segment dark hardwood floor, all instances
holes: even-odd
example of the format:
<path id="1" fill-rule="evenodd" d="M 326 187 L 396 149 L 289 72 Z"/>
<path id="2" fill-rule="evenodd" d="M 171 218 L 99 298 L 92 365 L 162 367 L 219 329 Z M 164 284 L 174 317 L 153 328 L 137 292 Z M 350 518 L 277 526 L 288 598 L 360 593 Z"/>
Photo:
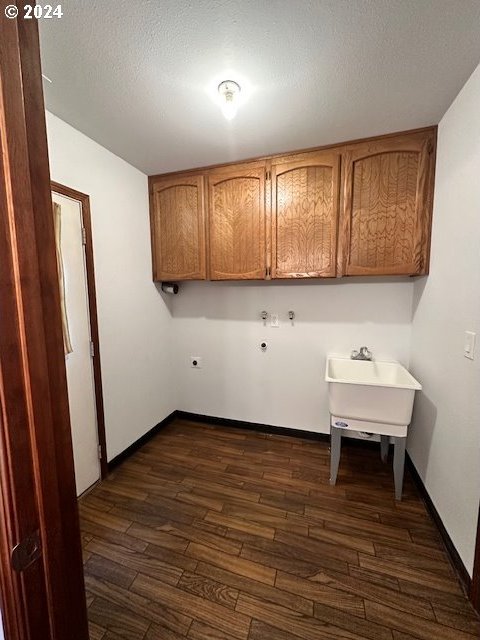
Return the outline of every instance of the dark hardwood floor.
<path id="1" fill-rule="evenodd" d="M 469 640 L 480 637 L 480 624 L 453 571 L 436 529 L 407 474 L 403 502 L 394 501 L 391 465 L 382 465 L 378 451 L 344 446 L 337 487 L 329 487 L 329 456 L 327 443 L 178 421 L 167 427 L 80 501 L 88 608 L 92 640 L 288 640 L 414 640 Z"/>

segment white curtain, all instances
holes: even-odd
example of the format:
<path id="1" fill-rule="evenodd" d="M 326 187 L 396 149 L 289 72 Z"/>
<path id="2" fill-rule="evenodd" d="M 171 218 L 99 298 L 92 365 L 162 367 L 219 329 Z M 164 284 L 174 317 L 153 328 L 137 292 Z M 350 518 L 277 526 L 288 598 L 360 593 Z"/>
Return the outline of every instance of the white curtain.
<path id="1" fill-rule="evenodd" d="M 62 322 L 64 349 L 65 355 L 67 355 L 73 351 L 70 337 L 67 312 L 66 308 L 64 275 L 63 262 L 61 247 L 61 205 L 53 201 L 53 209 L 55 236 L 57 265 L 59 280 L 59 284 L 61 307 Z"/>

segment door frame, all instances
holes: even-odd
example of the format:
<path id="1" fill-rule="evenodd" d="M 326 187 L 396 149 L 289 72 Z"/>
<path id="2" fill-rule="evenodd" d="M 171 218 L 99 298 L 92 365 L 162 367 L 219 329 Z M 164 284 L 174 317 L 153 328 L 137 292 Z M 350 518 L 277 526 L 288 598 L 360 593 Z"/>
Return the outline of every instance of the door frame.
<path id="1" fill-rule="evenodd" d="M 476 611 L 480 614 L 480 507 L 478 519 L 476 542 L 474 563 L 471 586 L 469 595 L 472 603 Z"/>
<path id="2" fill-rule="evenodd" d="M 94 261 L 91 222 L 90 199 L 88 195 L 51 180 L 51 191 L 80 202 L 82 209 L 83 226 L 85 235 L 84 244 L 85 248 L 86 270 L 90 329 L 91 340 L 94 348 L 93 361 L 97 430 L 101 456 L 100 461 L 101 480 L 105 478 L 108 474 L 107 448 L 106 441 L 103 394 L 99 337 L 96 294 Z"/>
<path id="3" fill-rule="evenodd" d="M 0 333 L 0 593 L 3 621 L 8 640 L 88 640 L 88 628 L 67 390 L 51 197 L 48 155 L 37 20 L 7 19 L 2 15 L 0 22 L 0 207 L 0 309 L 3 329 Z M 25 543 L 32 535 L 34 542 L 24 546 L 32 563 L 18 563 L 16 570 L 11 556 L 16 545 Z M 17 2 L 20 14 L 24 3 Z"/>

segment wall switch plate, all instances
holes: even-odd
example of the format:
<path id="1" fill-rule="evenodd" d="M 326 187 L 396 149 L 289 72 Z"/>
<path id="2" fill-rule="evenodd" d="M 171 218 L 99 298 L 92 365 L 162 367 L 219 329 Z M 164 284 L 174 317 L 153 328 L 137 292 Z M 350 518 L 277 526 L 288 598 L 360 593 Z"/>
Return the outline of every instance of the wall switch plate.
<path id="1" fill-rule="evenodd" d="M 270 317 L 270 323 L 271 327 L 278 328 L 279 326 L 279 317 L 278 313 L 272 313 Z"/>
<path id="2" fill-rule="evenodd" d="M 193 368 L 199 369 L 202 368 L 202 357 L 195 356 L 191 356 L 190 359 L 192 369 Z"/>
<path id="3" fill-rule="evenodd" d="M 473 360 L 475 356 L 475 350 L 476 332 L 465 331 L 464 350 L 464 356 L 469 359 Z"/>

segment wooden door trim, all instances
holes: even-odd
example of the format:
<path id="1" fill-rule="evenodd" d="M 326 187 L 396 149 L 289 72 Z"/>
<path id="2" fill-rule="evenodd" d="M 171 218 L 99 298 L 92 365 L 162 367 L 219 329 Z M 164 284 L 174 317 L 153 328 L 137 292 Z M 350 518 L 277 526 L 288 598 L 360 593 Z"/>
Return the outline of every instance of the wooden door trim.
<path id="1" fill-rule="evenodd" d="M 85 247 L 87 284 L 91 339 L 94 346 L 93 366 L 96 410 L 98 439 L 101 453 L 100 464 L 102 480 L 108 475 L 108 468 L 104 408 L 102 377 L 97 308 L 92 232 L 91 221 L 90 199 L 88 195 L 51 180 L 51 191 L 70 198 L 81 203 L 82 209 L 83 225 L 85 230 L 86 242 Z"/>
<path id="2" fill-rule="evenodd" d="M 474 565 L 469 596 L 472 603 L 476 611 L 480 614 L 480 507 L 478 519 L 476 540 L 474 561 Z"/>
<path id="3" fill-rule="evenodd" d="M 0 215 L 1 273 L 0 304 L 4 320 L 0 340 L 0 396 L 1 410 L 0 437 L 2 509 L 7 518 L 0 528 L 0 565 L 2 593 L 9 639 L 88 640 L 88 630 L 67 392 L 51 198 L 49 169 L 37 20 L 0 20 L 0 122 L 2 153 L 0 159 Z M 15 574 L 10 563 L 12 544 L 20 542 L 33 525 L 39 529 L 43 555 L 21 573 Z M 19 462 L 18 455 L 20 444 L 28 454 Z M 4 592 L 8 582 L 16 586 L 13 592 Z M 33 474 L 33 486 L 25 481 Z"/>

